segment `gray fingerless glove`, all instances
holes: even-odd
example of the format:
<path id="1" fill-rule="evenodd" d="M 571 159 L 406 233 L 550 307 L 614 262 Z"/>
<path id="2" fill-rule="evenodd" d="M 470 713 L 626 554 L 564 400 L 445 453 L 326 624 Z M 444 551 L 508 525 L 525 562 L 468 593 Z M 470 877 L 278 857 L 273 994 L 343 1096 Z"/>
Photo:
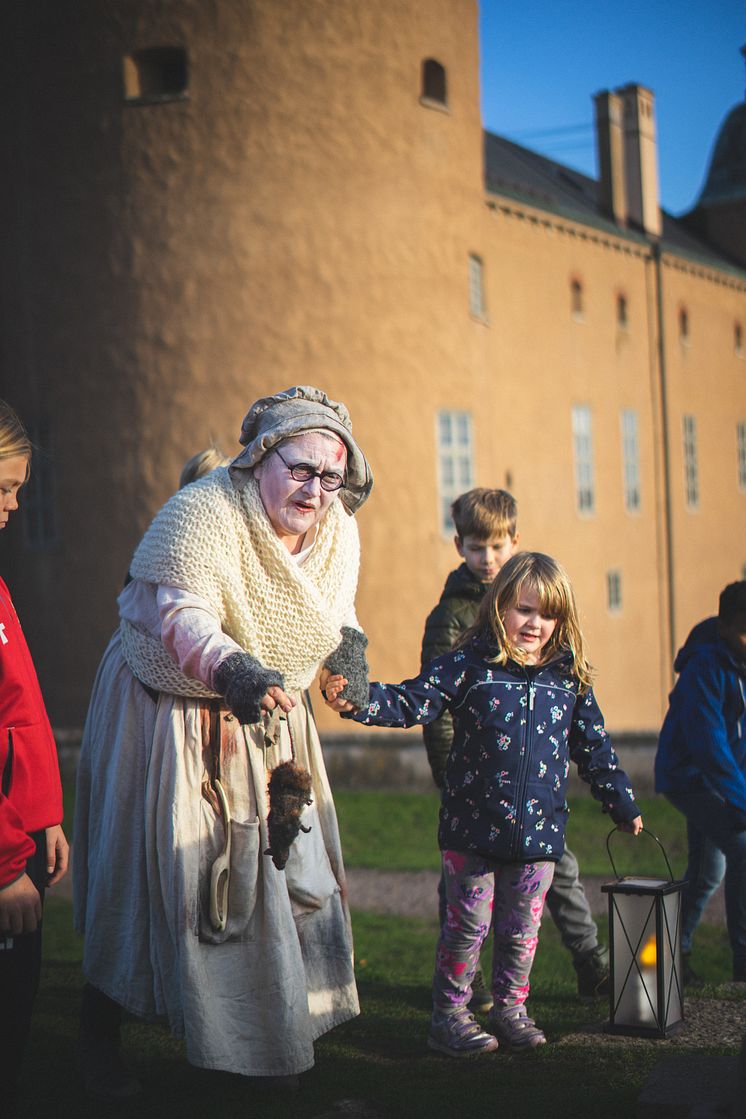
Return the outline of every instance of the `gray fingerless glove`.
<path id="1" fill-rule="evenodd" d="M 369 641 L 364 633 L 353 627 L 343 626 L 341 630 L 342 640 L 338 646 L 328 657 L 324 665 L 331 673 L 343 675 L 349 682 L 340 694 L 342 698 L 352 703 L 355 708 L 362 708 L 368 704 L 369 688 L 369 673 L 365 650 Z"/>
<path id="2" fill-rule="evenodd" d="M 257 659 L 247 652 L 236 652 L 227 657 L 218 667 L 213 674 L 213 682 L 216 691 L 223 695 L 229 708 L 242 724 L 258 723 L 261 717 L 260 702 L 269 687 L 277 685 L 284 689 L 284 677 L 275 670 L 265 668 Z"/>

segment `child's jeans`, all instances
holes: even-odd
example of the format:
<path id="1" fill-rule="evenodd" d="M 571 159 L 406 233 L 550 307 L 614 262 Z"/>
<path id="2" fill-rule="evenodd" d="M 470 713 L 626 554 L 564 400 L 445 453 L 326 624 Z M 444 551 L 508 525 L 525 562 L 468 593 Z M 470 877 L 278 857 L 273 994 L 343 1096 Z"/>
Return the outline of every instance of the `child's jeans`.
<path id="1" fill-rule="evenodd" d="M 442 851 L 442 857 L 447 909 L 437 948 L 433 990 L 434 1009 L 442 1013 L 453 1013 L 465 1008 L 471 996 L 471 983 L 479 963 L 480 949 L 491 927 L 494 932 L 492 995 L 497 1009 L 523 1004 L 528 998 L 530 973 L 538 941 L 538 935 L 545 898 L 553 877 L 554 862 L 502 864 L 479 856 L 455 851 Z"/>

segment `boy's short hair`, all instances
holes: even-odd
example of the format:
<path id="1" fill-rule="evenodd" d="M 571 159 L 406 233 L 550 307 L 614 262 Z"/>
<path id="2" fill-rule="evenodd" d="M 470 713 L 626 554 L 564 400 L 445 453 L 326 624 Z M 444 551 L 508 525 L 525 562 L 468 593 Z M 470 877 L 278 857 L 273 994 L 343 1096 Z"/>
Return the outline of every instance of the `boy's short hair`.
<path id="1" fill-rule="evenodd" d="M 718 616 L 721 622 L 729 623 L 738 615 L 746 616 L 746 580 L 742 580 L 727 585 L 720 594 Z"/>
<path id="2" fill-rule="evenodd" d="M 458 537 L 463 540 L 465 536 L 473 536 L 480 540 L 504 537 L 514 538 L 516 534 L 517 512 L 517 505 L 513 496 L 505 490 L 480 487 L 470 490 L 456 498 L 451 507 L 451 513 Z"/>

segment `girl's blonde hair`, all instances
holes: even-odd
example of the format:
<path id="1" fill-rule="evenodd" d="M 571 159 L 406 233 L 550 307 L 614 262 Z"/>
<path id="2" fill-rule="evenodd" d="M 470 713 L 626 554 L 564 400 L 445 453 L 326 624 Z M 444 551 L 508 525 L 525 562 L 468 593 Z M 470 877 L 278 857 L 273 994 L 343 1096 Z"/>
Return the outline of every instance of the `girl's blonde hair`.
<path id="1" fill-rule="evenodd" d="M 179 489 L 199 479 L 219 467 L 228 465 L 231 460 L 223 454 L 221 450 L 213 445 L 193 456 L 183 465 L 179 481 Z"/>
<path id="2" fill-rule="evenodd" d="M 21 421 L 11 406 L 0 398 L 0 459 L 15 457 L 25 457 L 27 461 L 26 475 L 28 477 L 32 452 L 32 445 L 27 433 Z"/>
<path id="3" fill-rule="evenodd" d="M 541 662 L 545 663 L 559 653 L 569 652 L 572 657 L 572 672 L 579 681 L 581 693 L 587 691 L 592 681 L 592 669 L 586 657 L 583 637 L 580 629 L 573 591 L 567 574 L 561 565 L 551 557 L 541 553 L 524 551 L 516 554 L 506 562 L 483 598 L 475 624 L 464 636 L 464 643 L 474 637 L 482 636 L 497 642 L 498 650 L 493 663 L 504 665 L 509 658 L 521 664 L 525 662 L 525 653 L 510 643 L 505 630 L 503 619 L 507 611 L 518 603 L 524 588 L 534 591 L 537 595 L 542 613 L 557 620 L 557 624 L 549 640 L 542 651 Z"/>

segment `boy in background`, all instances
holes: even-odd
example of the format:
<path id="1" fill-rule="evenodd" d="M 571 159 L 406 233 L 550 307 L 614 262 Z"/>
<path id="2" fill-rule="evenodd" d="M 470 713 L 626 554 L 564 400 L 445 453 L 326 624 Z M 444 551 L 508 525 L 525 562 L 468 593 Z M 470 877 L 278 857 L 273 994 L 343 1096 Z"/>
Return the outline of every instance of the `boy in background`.
<path id="1" fill-rule="evenodd" d="M 655 765 L 656 791 L 664 794 L 687 820 L 688 862 L 682 899 L 682 951 L 684 958 L 684 983 L 697 980 L 688 963 L 692 939 L 707 902 L 725 872 L 726 919 L 733 958 L 733 980 L 746 983 L 746 706 L 746 580 L 728 584 L 720 594 L 718 619 L 708 619 L 695 627 L 673 665 L 680 676 L 669 698 L 669 708 L 660 733 Z"/>
<path id="2" fill-rule="evenodd" d="M 452 649 L 476 619 L 481 600 L 500 569 L 518 549 L 517 506 L 512 494 L 500 489 L 475 488 L 458 497 L 452 505 L 451 512 L 456 530 L 454 542 L 463 563 L 448 575 L 440 600 L 427 618 L 421 652 L 421 668 Z M 592 917 L 585 892 L 580 882 L 577 861 L 568 847 L 555 868 L 554 878 L 546 899 L 548 909 L 572 958 L 577 975 L 579 996 L 583 999 L 608 994 L 608 951 L 598 943 L 597 927 Z M 438 720 L 422 727 L 429 762 L 435 783 L 442 791 L 447 760 L 453 741 L 452 716 L 446 712 Z M 480 969 L 474 977 L 471 1010 L 490 1010 L 492 1000 Z M 443 922 L 445 904 L 442 880 L 439 888 L 441 927 Z"/>

